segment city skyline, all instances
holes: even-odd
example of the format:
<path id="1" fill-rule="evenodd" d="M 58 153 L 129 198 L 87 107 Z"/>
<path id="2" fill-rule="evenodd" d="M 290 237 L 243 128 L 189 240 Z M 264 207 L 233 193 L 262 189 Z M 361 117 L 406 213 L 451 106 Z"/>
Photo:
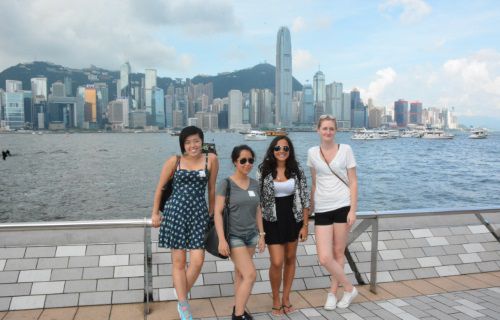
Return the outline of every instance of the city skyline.
<path id="1" fill-rule="evenodd" d="M 364 100 L 372 98 L 375 106 L 391 106 L 396 99 L 419 100 L 427 107 L 454 107 L 461 123 L 499 128 L 500 116 L 500 43 L 491 40 L 498 38 L 500 32 L 496 22 L 500 17 L 500 4 L 494 1 L 441 3 L 420 0 L 358 1 L 309 1 L 290 5 L 284 1 L 269 2 L 212 1 L 209 5 L 201 1 L 153 1 L 150 6 L 141 6 L 139 2 L 131 1 L 110 2 L 105 5 L 94 1 L 77 2 L 41 1 L 22 3 L 0 3 L 0 14 L 4 31 L 0 37 L 0 41 L 10 44 L 0 46 L 0 70 L 23 61 L 44 60 L 75 67 L 85 67 L 92 64 L 118 71 L 123 62 L 130 61 L 133 73 L 154 67 L 164 77 L 193 77 L 199 74 L 212 74 L 250 67 L 260 62 L 274 62 L 276 31 L 283 25 L 289 27 L 292 41 L 293 75 L 303 84 L 310 83 L 318 68 L 325 74 L 326 83 L 343 82 L 345 91 L 358 87 Z"/>

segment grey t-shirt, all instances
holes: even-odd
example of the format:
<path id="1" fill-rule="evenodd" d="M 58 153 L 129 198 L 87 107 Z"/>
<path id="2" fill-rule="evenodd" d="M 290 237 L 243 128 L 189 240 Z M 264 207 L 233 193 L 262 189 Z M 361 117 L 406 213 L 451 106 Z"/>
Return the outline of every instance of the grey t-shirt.
<path id="1" fill-rule="evenodd" d="M 230 197 L 229 206 L 230 210 L 229 217 L 229 234 L 240 236 L 244 236 L 257 231 L 256 217 L 257 207 L 260 203 L 259 183 L 254 179 L 250 178 L 249 186 L 247 190 L 242 189 L 229 178 L 230 184 Z M 218 184 L 217 195 L 225 196 L 226 192 L 227 180 L 225 179 Z"/>

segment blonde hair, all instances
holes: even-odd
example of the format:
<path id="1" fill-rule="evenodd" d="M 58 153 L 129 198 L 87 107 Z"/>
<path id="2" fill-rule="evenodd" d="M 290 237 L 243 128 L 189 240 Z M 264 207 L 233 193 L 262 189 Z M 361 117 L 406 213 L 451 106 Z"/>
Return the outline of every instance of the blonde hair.
<path id="1" fill-rule="evenodd" d="M 328 120 L 333 121 L 335 129 L 337 129 L 337 123 L 336 118 L 331 115 L 327 114 L 325 114 L 320 116 L 317 124 L 317 128 L 318 130 L 321 126 L 322 122 Z"/>

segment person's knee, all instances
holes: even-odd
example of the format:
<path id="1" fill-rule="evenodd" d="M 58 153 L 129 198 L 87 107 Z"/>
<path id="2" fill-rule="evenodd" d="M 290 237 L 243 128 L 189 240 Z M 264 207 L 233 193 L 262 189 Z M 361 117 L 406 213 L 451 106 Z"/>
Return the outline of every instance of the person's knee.
<path id="1" fill-rule="evenodd" d="M 277 269 L 281 270 L 283 266 L 283 261 L 284 263 L 283 259 L 271 259 L 271 268 L 273 269 Z"/>
<path id="2" fill-rule="evenodd" d="M 256 270 L 254 269 L 250 270 L 247 271 L 249 272 L 242 273 L 242 277 L 244 281 L 253 283 L 254 282 L 256 281 Z"/>
<path id="3" fill-rule="evenodd" d="M 296 253 L 294 252 L 290 252 L 286 254 L 285 259 L 285 265 L 289 266 L 290 265 L 294 265 L 296 262 Z"/>
<path id="4" fill-rule="evenodd" d="M 332 261 L 333 258 L 331 254 L 325 253 L 324 254 L 320 254 L 319 253 L 318 258 L 320 265 L 324 266 L 328 264 Z"/>
<path id="5" fill-rule="evenodd" d="M 334 256 L 336 260 L 343 259 L 344 255 L 345 247 L 341 246 L 337 247 L 336 245 L 334 248 Z"/>

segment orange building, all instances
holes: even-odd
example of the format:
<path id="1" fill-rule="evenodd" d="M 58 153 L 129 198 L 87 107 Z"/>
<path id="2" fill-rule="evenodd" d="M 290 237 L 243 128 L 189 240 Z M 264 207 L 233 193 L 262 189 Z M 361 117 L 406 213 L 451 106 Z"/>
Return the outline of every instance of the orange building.
<path id="1" fill-rule="evenodd" d="M 95 87 L 91 86 L 86 86 L 85 91 L 84 98 L 86 106 L 88 103 L 90 111 L 89 114 L 89 118 L 85 119 L 85 121 L 92 122 L 97 122 L 97 93 Z"/>

